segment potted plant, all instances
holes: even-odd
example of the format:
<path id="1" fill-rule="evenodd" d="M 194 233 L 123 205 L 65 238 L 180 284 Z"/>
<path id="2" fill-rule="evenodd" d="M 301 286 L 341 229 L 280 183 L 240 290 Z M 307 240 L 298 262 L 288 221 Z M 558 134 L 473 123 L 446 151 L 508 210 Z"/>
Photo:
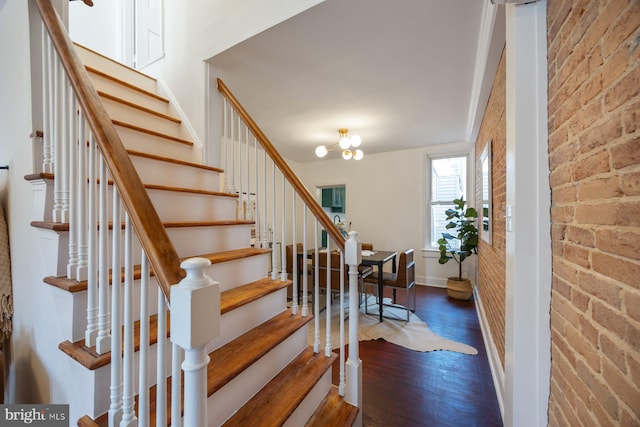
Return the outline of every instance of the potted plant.
<path id="1" fill-rule="evenodd" d="M 458 276 L 448 278 L 447 283 L 447 292 L 449 296 L 456 299 L 467 300 L 471 298 L 472 294 L 471 280 L 462 278 L 462 264 L 465 259 L 473 254 L 477 254 L 478 234 L 478 230 L 475 224 L 478 216 L 476 209 L 471 207 L 465 209 L 466 203 L 462 197 L 453 201 L 455 209 L 447 209 L 446 212 L 448 224 L 446 225 L 446 229 L 454 230 L 456 234 L 442 233 L 442 237 L 438 241 L 440 254 L 439 263 L 445 264 L 452 259 L 458 264 Z M 451 244 L 457 240 L 459 244 Z"/>

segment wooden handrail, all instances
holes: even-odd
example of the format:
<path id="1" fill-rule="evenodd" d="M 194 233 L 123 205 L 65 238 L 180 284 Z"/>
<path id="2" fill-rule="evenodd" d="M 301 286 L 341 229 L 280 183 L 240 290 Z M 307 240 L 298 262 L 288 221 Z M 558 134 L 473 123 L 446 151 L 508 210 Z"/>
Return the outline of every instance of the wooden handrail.
<path id="1" fill-rule="evenodd" d="M 218 91 L 232 104 L 234 108 L 281 172 L 288 180 L 297 193 L 330 236 L 336 243 L 342 252 L 345 248 L 345 238 L 306 187 L 288 165 L 266 136 L 220 78 L 217 78 Z"/>
<path id="2" fill-rule="evenodd" d="M 86 119 L 93 134 L 143 248 L 155 273 L 158 282 L 168 301 L 170 297 L 170 287 L 178 283 L 186 274 L 180 267 L 180 259 L 137 173 L 121 140 L 98 95 L 82 62 L 78 56 L 58 14 L 49 0 L 34 0 L 49 35 L 55 48 Z"/>

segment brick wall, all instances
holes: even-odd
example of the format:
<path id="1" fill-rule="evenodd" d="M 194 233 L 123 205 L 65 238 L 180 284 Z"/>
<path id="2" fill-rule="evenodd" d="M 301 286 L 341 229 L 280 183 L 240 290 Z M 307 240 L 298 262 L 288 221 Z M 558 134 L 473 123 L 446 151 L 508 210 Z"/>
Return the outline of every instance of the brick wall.
<path id="1" fill-rule="evenodd" d="M 551 321 L 552 347 L 551 391 L 549 405 L 549 424 L 553 426 L 639 426 L 640 420 L 640 0 L 579 1 L 548 0 L 549 141 L 550 183 L 552 191 L 552 213 L 553 275 Z"/>
<path id="2" fill-rule="evenodd" d="M 482 178 L 479 159 L 488 141 L 492 140 L 492 163 L 491 167 L 492 191 L 492 244 L 480 239 L 478 247 L 478 263 L 477 290 L 480 296 L 490 329 L 492 337 L 504 368 L 505 330 L 505 234 L 506 176 L 506 71 L 505 54 L 504 50 L 501 58 L 478 136 L 475 154 L 477 168 L 476 175 L 476 201 L 475 206 L 482 207 Z"/>

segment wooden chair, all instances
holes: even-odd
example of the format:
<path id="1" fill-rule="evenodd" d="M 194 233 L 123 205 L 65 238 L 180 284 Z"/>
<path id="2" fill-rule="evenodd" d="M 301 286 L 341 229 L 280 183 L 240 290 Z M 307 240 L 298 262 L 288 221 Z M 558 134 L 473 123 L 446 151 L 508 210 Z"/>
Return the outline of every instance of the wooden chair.
<path id="1" fill-rule="evenodd" d="M 327 292 L 337 293 L 340 289 L 340 253 L 336 251 L 332 251 L 330 259 L 331 264 L 330 266 L 331 290 L 327 290 Z M 327 253 L 322 251 L 319 255 L 319 259 L 318 263 L 319 267 L 319 286 L 322 288 L 327 288 Z M 363 279 L 371 274 L 374 270 L 369 266 L 360 265 L 358 268 L 358 280 L 359 294 L 361 294 L 363 283 Z M 348 271 L 349 267 L 345 264 L 344 268 L 345 286 L 345 293 L 348 289 L 349 281 Z M 315 277 L 315 256 L 312 259 L 312 273 Z"/>
<path id="2" fill-rule="evenodd" d="M 409 321 L 411 312 L 415 312 L 416 306 L 415 267 L 413 256 L 413 248 L 400 253 L 396 273 L 383 272 L 383 287 L 389 287 L 393 289 L 393 304 L 384 304 L 385 306 L 406 309 L 407 313 L 407 321 Z M 396 304 L 396 290 L 406 290 L 406 306 L 401 306 Z M 364 279 L 366 285 L 373 286 L 377 289 L 378 281 L 378 276 L 375 274 L 369 276 Z M 413 287 L 413 309 L 410 304 L 410 291 Z M 383 295 L 378 295 L 379 303 L 382 303 Z M 367 307 L 365 304 L 365 312 Z"/>
<path id="3" fill-rule="evenodd" d="M 364 252 L 364 250 L 368 250 L 372 251 L 373 249 L 373 244 L 371 243 L 364 243 L 364 242 L 360 245 L 362 246 L 361 248 Z"/>

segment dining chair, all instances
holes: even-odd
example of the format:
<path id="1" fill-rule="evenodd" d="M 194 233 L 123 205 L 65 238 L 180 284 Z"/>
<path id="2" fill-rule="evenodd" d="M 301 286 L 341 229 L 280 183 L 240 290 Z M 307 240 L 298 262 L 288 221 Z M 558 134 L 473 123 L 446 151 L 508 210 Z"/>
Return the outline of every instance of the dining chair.
<path id="1" fill-rule="evenodd" d="M 331 289 L 326 292 L 330 291 L 334 294 L 340 292 L 340 253 L 337 251 L 332 251 L 330 258 L 331 265 L 330 266 Z M 319 288 L 327 288 L 327 256 L 326 252 L 319 253 L 318 267 L 319 265 Z M 373 271 L 372 267 L 361 265 L 358 268 L 358 287 L 359 297 L 362 294 L 363 280 L 366 277 L 370 276 Z M 344 264 L 345 292 L 347 292 L 349 284 L 348 265 Z M 312 259 L 312 271 L 315 271 L 315 256 Z"/>
<path id="2" fill-rule="evenodd" d="M 384 304 L 382 295 L 378 295 L 379 303 L 383 303 L 385 306 L 405 309 L 407 312 L 407 321 L 409 321 L 411 312 L 415 312 L 416 306 L 415 269 L 413 257 L 414 252 L 412 248 L 400 253 L 396 273 L 383 272 L 383 288 L 388 287 L 393 289 L 393 297 L 392 304 Z M 374 286 L 377 290 L 378 282 L 378 274 L 373 274 L 364 278 L 365 286 Z M 396 292 L 398 289 L 406 291 L 406 306 L 396 304 Z M 410 304 L 410 291 L 413 287 L 413 308 Z M 367 312 L 368 305 L 365 301 L 365 312 Z"/>

